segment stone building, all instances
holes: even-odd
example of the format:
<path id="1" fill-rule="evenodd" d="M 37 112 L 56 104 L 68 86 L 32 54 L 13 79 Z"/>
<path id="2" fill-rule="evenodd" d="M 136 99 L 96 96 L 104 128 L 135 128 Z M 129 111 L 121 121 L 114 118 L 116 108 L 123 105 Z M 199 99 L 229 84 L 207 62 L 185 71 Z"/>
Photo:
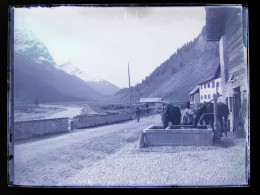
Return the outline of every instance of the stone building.
<path id="1" fill-rule="evenodd" d="M 247 21 L 248 15 L 247 8 L 240 6 L 208 6 L 205 8 L 206 12 L 206 19 L 207 41 L 218 41 L 219 45 L 219 57 L 221 73 L 222 96 L 218 99 L 229 106 L 230 114 L 230 123 L 231 131 L 235 132 L 239 134 L 243 134 L 247 132 L 248 124 L 247 109 L 243 109 L 248 107 L 248 89 L 249 91 L 248 82 L 247 45 L 247 29 L 248 24 Z"/>

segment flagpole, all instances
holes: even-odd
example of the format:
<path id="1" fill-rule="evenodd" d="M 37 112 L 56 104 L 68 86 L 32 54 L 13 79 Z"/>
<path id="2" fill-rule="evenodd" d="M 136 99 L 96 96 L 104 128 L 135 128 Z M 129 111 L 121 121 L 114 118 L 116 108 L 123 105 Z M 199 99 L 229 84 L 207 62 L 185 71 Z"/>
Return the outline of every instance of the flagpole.
<path id="1" fill-rule="evenodd" d="M 128 73 L 129 87 L 129 111 L 131 115 L 131 89 L 130 80 L 130 76 L 129 63 L 128 64 Z"/>

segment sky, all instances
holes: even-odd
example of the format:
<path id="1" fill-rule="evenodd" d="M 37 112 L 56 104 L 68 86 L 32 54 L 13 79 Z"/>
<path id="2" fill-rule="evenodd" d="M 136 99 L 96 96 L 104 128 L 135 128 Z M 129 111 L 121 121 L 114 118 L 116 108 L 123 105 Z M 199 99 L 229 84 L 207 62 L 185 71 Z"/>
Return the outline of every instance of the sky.
<path id="1" fill-rule="evenodd" d="M 15 27 L 28 30 L 35 34 L 47 47 L 58 66 L 69 61 L 75 66 L 89 75 L 93 78 L 106 80 L 116 85 L 121 88 L 128 87 L 128 63 L 130 68 L 130 74 L 131 86 L 141 83 L 153 70 L 166 60 L 183 45 L 198 36 L 206 22 L 205 17 L 206 13 L 204 7 L 123 7 L 71 6 L 48 7 L 15 8 L 14 17 L 14 21 Z"/>

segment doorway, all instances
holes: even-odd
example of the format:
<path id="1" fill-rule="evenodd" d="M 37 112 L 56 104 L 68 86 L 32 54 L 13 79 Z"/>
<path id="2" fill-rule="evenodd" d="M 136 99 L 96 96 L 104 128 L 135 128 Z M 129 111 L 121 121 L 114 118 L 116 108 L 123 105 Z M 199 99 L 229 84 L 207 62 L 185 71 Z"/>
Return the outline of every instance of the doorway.
<path id="1" fill-rule="evenodd" d="M 232 116 L 233 120 L 233 132 L 237 133 L 238 131 L 238 126 L 239 114 L 241 107 L 241 96 L 240 87 L 237 87 L 233 89 L 233 104 L 232 108 L 233 107 L 232 111 L 233 117 Z"/>

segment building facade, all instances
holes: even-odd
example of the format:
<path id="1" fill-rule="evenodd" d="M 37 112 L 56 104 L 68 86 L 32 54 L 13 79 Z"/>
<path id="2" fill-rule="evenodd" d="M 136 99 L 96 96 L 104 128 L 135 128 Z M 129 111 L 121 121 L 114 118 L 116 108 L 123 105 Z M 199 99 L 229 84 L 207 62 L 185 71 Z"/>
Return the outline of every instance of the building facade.
<path id="1" fill-rule="evenodd" d="M 245 110 L 240 108 L 249 107 L 248 96 L 248 89 L 249 91 L 248 82 L 247 45 L 247 8 L 243 8 L 242 6 L 231 6 L 227 7 L 223 6 L 209 6 L 205 8 L 206 10 L 206 17 L 207 39 L 209 41 L 219 41 L 219 53 L 221 72 L 221 79 L 222 95 L 218 100 L 228 105 L 230 113 L 230 123 L 231 131 L 239 133 L 243 130 L 246 134 L 248 129 L 247 122 L 248 117 L 240 117 L 244 114 Z"/>
<path id="2" fill-rule="evenodd" d="M 214 76 L 210 77 L 201 83 L 198 84 L 190 93 L 190 102 L 192 106 L 193 104 L 193 108 L 197 109 L 201 103 L 213 101 L 213 97 L 216 93 L 217 94 L 220 96 L 222 96 L 221 78 L 220 71 L 221 73 L 220 65 L 220 63 L 216 70 Z"/>
<path id="3" fill-rule="evenodd" d="M 222 95 L 221 80 L 221 78 L 216 78 L 218 79 L 211 79 L 202 83 L 199 84 L 200 92 L 200 103 L 208 102 L 213 101 L 213 95 L 217 93 L 220 95 Z"/>

